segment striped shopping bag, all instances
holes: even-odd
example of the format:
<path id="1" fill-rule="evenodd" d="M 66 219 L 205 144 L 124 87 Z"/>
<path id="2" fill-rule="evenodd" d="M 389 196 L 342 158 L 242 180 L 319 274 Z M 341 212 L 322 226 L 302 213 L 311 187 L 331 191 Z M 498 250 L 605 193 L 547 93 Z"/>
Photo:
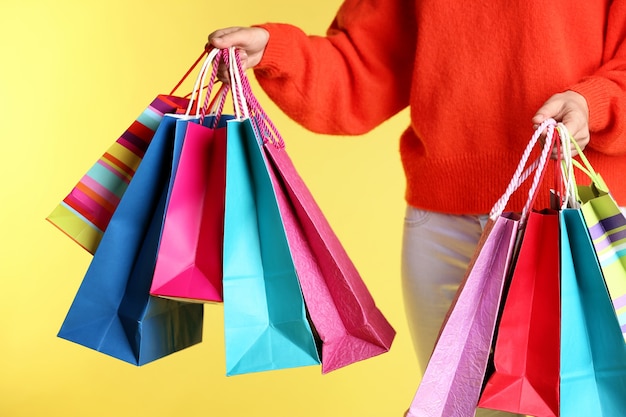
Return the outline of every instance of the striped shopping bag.
<path id="1" fill-rule="evenodd" d="M 71 191 L 54 209 L 46 219 L 88 251 L 93 254 L 98 246 L 115 210 L 135 173 L 164 115 L 168 113 L 179 113 L 188 108 L 189 99 L 172 95 L 206 54 L 205 51 L 190 68 L 169 95 L 158 95 L 107 150 L 78 182 Z"/>
<path id="2" fill-rule="evenodd" d="M 591 194 L 582 193 L 579 186 L 579 192 L 583 196 L 582 212 L 590 234 L 615 311 L 623 334 L 626 340 L 626 218 L 613 199 L 610 194 L 596 195 L 591 198 Z"/>

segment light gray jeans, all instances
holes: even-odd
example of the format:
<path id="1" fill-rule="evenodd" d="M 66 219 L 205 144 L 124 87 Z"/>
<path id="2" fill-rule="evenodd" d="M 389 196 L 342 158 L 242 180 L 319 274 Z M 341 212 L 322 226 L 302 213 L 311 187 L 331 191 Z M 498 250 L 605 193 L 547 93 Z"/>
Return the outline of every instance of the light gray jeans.
<path id="1" fill-rule="evenodd" d="M 444 319 L 475 250 L 488 216 L 450 215 L 420 210 L 409 206 L 406 212 L 403 237 L 402 274 L 404 299 L 408 322 L 422 374 L 430 357 Z M 514 414 L 484 409 L 478 409 L 476 416 L 485 417 L 495 417 L 514 416 Z"/>

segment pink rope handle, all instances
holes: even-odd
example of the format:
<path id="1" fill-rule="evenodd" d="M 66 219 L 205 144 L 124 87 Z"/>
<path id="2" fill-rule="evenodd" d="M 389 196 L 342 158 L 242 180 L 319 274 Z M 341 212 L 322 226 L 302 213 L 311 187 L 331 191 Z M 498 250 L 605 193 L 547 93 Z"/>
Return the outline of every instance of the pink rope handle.
<path id="1" fill-rule="evenodd" d="M 217 99 L 219 99 L 218 105 L 216 106 L 214 111 L 215 117 L 212 126 L 213 129 L 217 128 L 218 123 L 221 116 L 222 115 L 229 89 L 229 84 L 223 84 L 218 93 Z"/>
<path id="2" fill-rule="evenodd" d="M 555 121 L 554 124 L 548 124 L 547 129 L 546 138 L 539 161 L 539 164 L 537 168 L 528 194 L 528 198 L 521 215 L 520 224 L 524 226 L 536 199 L 539 186 L 541 183 L 546 172 L 545 167 L 546 166 L 552 150 L 555 133 L 556 123 Z"/>
<path id="3" fill-rule="evenodd" d="M 538 187 L 543 176 L 545 166 L 547 162 L 552 146 L 554 131 L 556 125 L 556 121 L 552 119 L 547 119 L 536 129 L 524 151 L 514 174 L 504 193 L 501 197 L 495 204 L 490 213 L 490 218 L 494 220 L 502 214 L 511 196 L 524 182 L 530 175 L 533 169 L 535 173 L 527 201 L 522 212 L 520 224 L 524 224 L 530 210 L 535 200 Z M 533 149 L 544 131 L 546 131 L 546 140 L 539 159 L 532 164 L 528 169 L 526 167 Z"/>
<path id="4" fill-rule="evenodd" d="M 212 64 L 212 68 L 208 83 L 206 89 L 205 99 L 201 108 L 200 115 L 200 123 L 202 124 L 206 115 L 207 110 L 209 107 L 210 99 L 217 77 L 217 73 L 219 65 L 220 59 L 219 60 L 220 53 L 215 58 Z"/>
<path id="5" fill-rule="evenodd" d="M 263 142 L 269 142 L 278 148 L 285 148 L 285 143 L 280 133 L 274 124 L 268 116 L 256 98 L 252 90 L 249 80 L 242 67 L 240 57 L 238 52 L 235 53 L 236 67 L 241 79 L 241 84 L 246 102 L 247 102 L 251 116 L 253 116 L 260 131 Z"/>
<path id="6" fill-rule="evenodd" d="M 248 104 L 245 98 L 240 80 L 241 78 L 239 74 L 234 74 L 233 67 L 231 60 L 229 49 L 222 49 L 220 58 L 224 64 L 228 68 L 228 72 L 230 79 L 230 88 L 234 113 L 237 119 L 239 120 L 247 118 L 249 114 Z"/>

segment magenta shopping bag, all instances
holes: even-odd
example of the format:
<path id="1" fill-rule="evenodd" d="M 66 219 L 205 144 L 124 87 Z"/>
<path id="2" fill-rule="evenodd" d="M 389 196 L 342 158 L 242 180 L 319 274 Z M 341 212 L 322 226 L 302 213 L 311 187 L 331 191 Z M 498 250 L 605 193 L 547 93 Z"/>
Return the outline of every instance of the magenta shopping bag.
<path id="1" fill-rule="evenodd" d="M 277 147 L 267 142 L 264 147 L 272 168 L 284 224 L 310 318 L 322 343 L 322 369 L 323 373 L 387 352 L 390 348 L 396 332 L 378 308 L 366 285 L 308 189 L 297 172 L 284 148 Z"/>
<path id="2" fill-rule="evenodd" d="M 185 120 L 180 120 L 176 123 L 187 125 L 180 159 L 171 191 L 165 217 L 154 275 L 150 291 L 151 295 L 204 302 L 211 301 L 222 301 L 222 244 L 224 229 L 224 205 L 226 174 L 226 134 L 225 123 L 216 128 Z M 212 124 L 212 119 L 205 119 Z"/>
<path id="3" fill-rule="evenodd" d="M 194 98 L 197 92 L 200 97 L 205 78 L 209 78 L 203 105 L 199 105 L 195 118 L 187 114 L 177 122 L 177 130 L 175 152 L 179 153 L 177 164 L 173 165 L 166 208 L 155 270 L 150 291 L 151 295 L 197 302 L 222 301 L 222 254 L 223 244 L 226 171 L 226 132 L 225 123 L 231 116 L 222 116 L 222 110 L 228 87 L 223 85 L 210 103 L 219 63 L 219 50 L 212 50 L 207 56 L 194 87 Z"/>

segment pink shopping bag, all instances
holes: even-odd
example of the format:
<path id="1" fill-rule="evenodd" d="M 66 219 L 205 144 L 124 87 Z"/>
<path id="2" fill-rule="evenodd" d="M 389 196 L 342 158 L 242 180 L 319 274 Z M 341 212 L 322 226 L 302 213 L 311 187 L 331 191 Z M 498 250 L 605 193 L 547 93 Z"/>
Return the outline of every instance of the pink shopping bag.
<path id="1" fill-rule="evenodd" d="M 216 58 L 218 51 L 214 50 L 207 57 L 203 71 L 211 73 L 204 102 L 195 118 L 184 117 L 177 121 L 177 140 L 182 138 L 182 143 L 175 146 L 181 150 L 177 166 L 172 167 L 172 177 L 155 269 L 150 290 L 151 295 L 197 302 L 222 301 L 222 253 L 223 245 L 226 173 L 226 120 L 233 117 L 221 115 L 227 89 L 222 87 L 209 104 L 219 62 Z M 204 114 L 210 109 L 214 109 L 208 117 Z M 198 78 L 205 78 L 202 72 Z M 196 82 L 197 87 L 204 82 Z"/>
<path id="2" fill-rule="evenodd" d="M 311 320 L 322 342 L 322 372 L 326 373 L 353 363 L 387 352 L 390 348 L 396 332 L 378 308 L 366 285 L 305 184 L 294 167 L 285 149 L 268 142 L 264 147 L 272 168 L 280 207 L 302 290 Z"/>

